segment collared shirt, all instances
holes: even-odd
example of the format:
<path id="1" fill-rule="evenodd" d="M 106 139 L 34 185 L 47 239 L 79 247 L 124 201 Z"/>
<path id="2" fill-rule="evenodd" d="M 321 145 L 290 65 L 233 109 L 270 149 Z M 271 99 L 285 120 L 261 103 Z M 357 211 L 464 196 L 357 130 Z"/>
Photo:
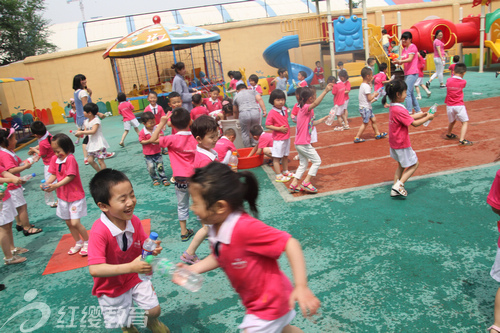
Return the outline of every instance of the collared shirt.
<path id="1" fill-rule="evenodd" d="M 100 219 L 109 230 L 112 235 L 116 240 L 118 244 L 119 248 L 123 250 L 123 234 L 125 233 L 127 240 L 127 249 L 132 246 L 133 240 L 133 234 L 135 231 L 130 219 L 126 221 L 126 226 L 125 230 L 122 230 L 115 225 L 106 215 L 103 211 L 100 217 Z"/>
<path id="2" fill-rule="evenodd" d="M 203 167 L 207 165 L 213 161 L 219 161 L 218 159 L 218 155 L 216 151 L 212 149 L 208 150 L 200 147 L 201 146 L 197 146 L 196 148 L 196 152 L 194 162 L 194 168 L 199 168 Z"/>

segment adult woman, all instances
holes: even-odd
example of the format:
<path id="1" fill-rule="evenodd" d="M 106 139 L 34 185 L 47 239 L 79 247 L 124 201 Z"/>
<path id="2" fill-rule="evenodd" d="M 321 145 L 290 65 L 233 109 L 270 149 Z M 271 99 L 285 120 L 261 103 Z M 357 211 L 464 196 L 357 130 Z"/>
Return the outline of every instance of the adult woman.
<path id="1" fill-rule="evenodd" d="M 258 124 L 261 125 L 259 105 L 262 110 L 262 115 L 266 118 L 266 108 L 262 98 L 259 93 L 246 87 L 244 83 L 237 86 L 237 94 L 234 100 L 233 109 L 234 118 L 239 120 L 241 128 L 243 145 L 246 147 L 255 146 L 256 143 L 249 131 L 253 126 Z"/>
<path id="2" fill-rule="evenodd" d="M 444 67 L 446 60 L 446 56 L 445 52 L 444 43 L 442 42 L 443 34 L 442 30 L 437 30 L 434 37 L 433 47 L 434 49 L 434 59 L 435 67 L 436 71 L 435 72 L 426 83 L 427 88 L 429 88 L 432 81 L 433 81 L 437 76 L 440 82 L 440 88 L 445 88 L 443 77 Z"/>
<path id="3" fill-rule="evenodd" d="M 403 47 L 401 58 L 393 60 L 393 63 L 398 64 L 404 64 L 405 83 L 407 84 L 407 95 L 405 101 L 407 110 L 411 115 L 413 108 L 417 114 L 417 112 L 421 112 L 419 104 L 414 92 L 414 87 L 415 83 L 418 78 L 418 50 L 416 46 L 412 42 L 412 34 L 407 31 L 402 34 L 401 39 L 401 43 Z"/>
<path id="4" fill-rule="evenodd" d="M 185 66 L 183 62 L 178 62 L 170 67 L 175 70 L 176 74 L 173 80 L 172 85 L 172 90 L 180 94 L 182 101 L 182 107 L 189 111 L 193 108 L 192 103 L 192 97 L 193 93 L 197 93 L 199 90 L 192 88 L 188 88 L 188 87 L 184 79 L 184 75 L 186 74 L 186 70 Z"/>

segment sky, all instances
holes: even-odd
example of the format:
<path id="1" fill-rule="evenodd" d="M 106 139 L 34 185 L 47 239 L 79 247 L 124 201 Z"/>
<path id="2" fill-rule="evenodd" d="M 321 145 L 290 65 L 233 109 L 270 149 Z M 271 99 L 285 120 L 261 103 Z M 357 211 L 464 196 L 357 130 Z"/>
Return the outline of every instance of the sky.
<path id="1" fill-rule="evenodd" d="M 101 17 L 109 17 L 168 10 L 183 8 L 180 6 L 191 7 L 227 3 L 231 2 L 246 1 L 244 0 L 189 0 L 185 1 L 173 0 L 83 0 L 84 11 L 86 19 Z M 69 3 L 65 0 L 45 0 L 46 9 L 43 13 L 44 18 L 48 19 L 50 24 L 64 23 L 68 22 L 81 21 L 82 17 L 78 0 L 74 2 Z"/>

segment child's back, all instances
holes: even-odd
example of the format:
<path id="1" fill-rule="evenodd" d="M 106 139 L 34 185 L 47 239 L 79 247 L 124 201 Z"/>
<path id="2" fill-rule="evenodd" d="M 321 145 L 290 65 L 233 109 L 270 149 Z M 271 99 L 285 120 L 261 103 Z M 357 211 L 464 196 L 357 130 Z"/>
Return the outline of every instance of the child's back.
<path id="1" fill-rule="evenodd" d="M 132 104 L 128 101 L 123 101 L 125 102 L 121 102 L 118 107 L 119 112 L 122 116 L 123 117 L 123 121 L 130 121 L 136 118 L 133 112 L 134 108 Z"/>
<path id="2" fill-rule="evenodd" d="M 464 105 L 463 96 L 464 98 L 463 90 L 466 86 L 466 80 L 457 76 L 455 76 L 447 79 L 446 84 L 447 92 L 445 100 L 445 104 L 449 106 Z"/>
<path id="3" fill-rule="evenodd" d="M 201 106 L 197 106 L 190 111 L 190 114 L 191 118 L 193 121 L 203 115 L 209 115 L 209 110 L 203 106 L 199 105 Z"/>
<path id="4" fill-rule="evenodd" d="M 174 135 L 168 135 L 160 138 L 160 146 L 168 149 L 173 173 L 173 177 L 190 177 L 194 171 L 194 167 L 193 165 L 196 151 L 197 143 L 196 139 L 192 135 L 190 131 L 179 131 Z"/>
<path id="5" fill-rule="evenodd" d="M 389 143 L 391 148 L 396 149 L 402 149 L 406 148 L 411 147 L 410 137 L 408 131 L 408 126 L 412 124 L 415 120 L 408 112 L 404 105 L 397 103 L 391 103 L 389 110 Z"/>
<path id="6" fill-rule="evenodd" d="M 333 86 L 332 91 L 333 96 L 334 94 L 334 105 L 336 106 L 340 106 L 344 104 L 345 100 L 345 92 L 346 88 L 345 84 L 341 81 L 340 80 Z"/>
<path id="7" fill-rule="evenodd" d="M 214 149 L 216 151 L 220 161 L 224 160 L 229 150 L 230 151 L 236 151 L 236 147 L 235 147 L 234 143 L 225 136 L 222 136 L 217 142 Z"/>

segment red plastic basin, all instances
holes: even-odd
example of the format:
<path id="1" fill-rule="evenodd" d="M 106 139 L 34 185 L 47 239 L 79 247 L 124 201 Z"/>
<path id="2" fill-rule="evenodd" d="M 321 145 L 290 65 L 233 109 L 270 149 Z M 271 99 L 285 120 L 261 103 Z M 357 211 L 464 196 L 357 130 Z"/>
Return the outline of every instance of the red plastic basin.
<path id="1" fill-rule="evenodd" d="M 249 148 L 245 148 L 237 149 L 238 152 L 240 157 L 238 159 L 238 169 L 249 169 L 257 167 L 261 165 L 262 165 L 264 156 L 263 154 L 259 155 L 254 155 L 250 157 L 245 157 L 251 152 L 252 148 L 251 147 Z"/>

